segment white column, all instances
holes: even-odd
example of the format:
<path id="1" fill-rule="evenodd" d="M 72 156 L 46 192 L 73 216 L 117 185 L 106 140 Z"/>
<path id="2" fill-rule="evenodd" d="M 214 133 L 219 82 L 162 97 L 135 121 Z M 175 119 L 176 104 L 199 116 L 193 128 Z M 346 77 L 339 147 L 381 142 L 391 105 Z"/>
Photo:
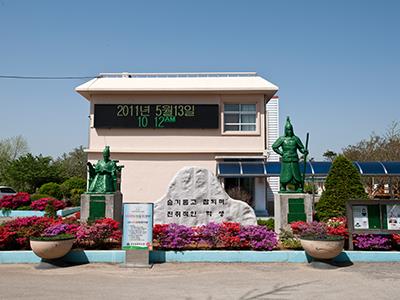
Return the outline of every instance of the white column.
<path id="1" fill-rule="evenodd" d="M 261 177 L 256 177 L 255 180 L 255 211 L 261 215 L 266 214 L 266 193 L 265 178 Z"/>
<path id="2" fill-rule="evenodd" d="M 279 136 L 279 97 L 275 97 L 270 99 L 266 106 L 267 128 L 267 161 L 271 162 L 275 162 L 279 161 L 279 155 L 275 153 L 272 149 L 272 144 L 276 141 Z M 279 177 L 268 177 L 267 180 L 268 181 L 267 188 L 267 192 L 266 196 L 268 204 L 267 205 L 268 212 L 271 217 L 274 213 L 274 196 L 279 190 Z"/>

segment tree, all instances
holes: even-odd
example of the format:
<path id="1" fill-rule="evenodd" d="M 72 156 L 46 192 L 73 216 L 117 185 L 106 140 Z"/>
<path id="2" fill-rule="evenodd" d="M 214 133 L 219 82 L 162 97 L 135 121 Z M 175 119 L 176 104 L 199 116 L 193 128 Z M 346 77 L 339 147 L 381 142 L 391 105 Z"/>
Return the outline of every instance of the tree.
<path id="1" fill-rule="evenodd" d="M 14 160 L 21 156 L 26 154 L 29 150 L 27 142 L 21 135 L 17 136 L 0 140 L 0 183 L 4 185 L 4 173 L 8 165 Z"/>
<path id="2" fill-rule="evenodd" d="M 62 180 L 62 174 L 60 168 L 55 164 L 53 162 L 52 158 L 48 156 L 45 157 L 41 155 L 35 156 L 29 153 L 10 162 L 6 168 L 4 173 L 6 182 L 15 188 L 19 191 L 25 191 L 33 194 L 42 184 L 49 182 L 55 182 L 60 183 Z"/>
<path id="3" fill-rule="evenodd" d="M 74 150 L 68 153 L 69 154 L 65 153 L 54 162 L 60 167 L 62 174 L 63 178 L 66 179 L 73 177 L 78 177 L 82 178 L 86 180 L 87 174 L 87 165 L 86 167 L 87 159 L 87 154 L 88 153 L 84 152 L 83 146 L 79 146 L 78 148 L 74 148 Z"/>
<path id="4" fill-rule="evenodd" d="M 29 150 L 27 142 L 21 135 L 17 136 L 0 140 L 0 159 L 4 159 L 9 160 L 9 161 L 14 160 L 19 157 L 26 154 Z"/>
<path id="5" fill-rule="evenodd" d="M 397 122 L 392 122 L 384 135 L 380 136 L 374 133 L 372 133 L 369 139 L 364 139 L 354 145 L 350 145 L 343 149 L 343 154 L 349 159 L 355 161 L 400 161 L 400 124 Z"/>
<path id="6" fill-rule="evenodd" d="M 355 161 L 400 161 L 400 124 L 397 122 L 392 122 L 391 124 L 383 135 L 379 135 L 372 133 L 370 137 L 361 141 L 354 145 L 350 145 L 343 149 L 343 154 L 349 159 Z M 394 194 L 400 194 L 400 177 L 391 177 L 389 181 L 385 176 L 377 177 L 362 177 L 362 181 L 367 187 L 371 196 L 373 196 L 377 193 L 383 193 L 384 185 L 388 183 L 390 184 Z"/>
<path id="7" fill-rule="evenodd" d="M 337 153 L 328 149 L 328 151 L 327 149 L 323 155 L 324 158 L 325 156 L 325 159 L 329 161 L 333 161 L 337 156 Z"/>
<path id="8" fill-rule="evenodd" d="M 361 177 L 359 173 L 352 163 L 347 158 L 340 154 L 334 161 L 328 174 L 325 184 L 325 190 L 316 206 L 316 215 L 318 219 L 324 221 L 332 217 L 346 216 L 346 202 L 350 199 L 367 199 L 367 194 L 365 191 L 361 182 Z"/>

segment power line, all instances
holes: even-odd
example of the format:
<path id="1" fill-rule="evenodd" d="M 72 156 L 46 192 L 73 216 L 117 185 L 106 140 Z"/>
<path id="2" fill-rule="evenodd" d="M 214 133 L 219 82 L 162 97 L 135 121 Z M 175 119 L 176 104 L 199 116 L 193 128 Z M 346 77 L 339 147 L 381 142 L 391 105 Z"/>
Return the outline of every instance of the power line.
<path id="1" fill-rule="evenodd" d="M 93 76 L 29 76 L 9 75 L 0 75 L 0 79 L 15 79 L 42 80 L 65 80 L 84 79 L 92 79 L 98 77 L 97 75 Z"/>

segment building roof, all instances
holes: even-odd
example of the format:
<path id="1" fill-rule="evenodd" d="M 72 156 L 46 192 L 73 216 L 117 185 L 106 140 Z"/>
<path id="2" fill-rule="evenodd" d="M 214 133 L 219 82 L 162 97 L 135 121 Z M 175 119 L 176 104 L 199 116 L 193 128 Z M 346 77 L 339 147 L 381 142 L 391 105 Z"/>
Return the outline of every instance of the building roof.
<path id="1" fill-rule="evenodd" d="M 89 99 L 91 94 L 118 93 L 214 93 L 259 93 L 264 94 L 270 98 L 278 91 L 278 87 L 258 75 L 254 72 L 238 72 L 230 73 L 226 72 L 224 73 L 102 73 L 97 77 L 77 87 L 75 90 L 83 96 Z"/>

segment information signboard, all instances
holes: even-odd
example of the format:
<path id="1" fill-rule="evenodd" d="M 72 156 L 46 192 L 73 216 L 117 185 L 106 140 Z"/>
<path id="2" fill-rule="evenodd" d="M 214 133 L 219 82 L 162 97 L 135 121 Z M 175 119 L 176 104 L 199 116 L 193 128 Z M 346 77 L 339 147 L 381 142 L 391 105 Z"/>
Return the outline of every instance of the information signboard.
<path id="1" fill-rule="evenodd" d="M 400 199 L 384 199 L 362 200 L 352 199 L 347 201 L 346 206 L 346 212 L 348 224 L 349 235 L 349 250 L 353 250 L 353 234 L 387 234 L 400 233 Z"/>
<path id="2" fill-rule="evenodd" d="M 95 104 L 94 109 L 94 128 L 140 128 L 144 129 L 148 128 L 159 129 L 175 128 L 198 129 L 219 129 L 219 105 L 215 104 Z"/>
<path id="3" fill-rule="evenodd" d="M 152 250 L 152 243 L 153 235 L 152 237 L 153 225 L 153 203 L 123 203 L 123 227 L 122 250 Z"/>

